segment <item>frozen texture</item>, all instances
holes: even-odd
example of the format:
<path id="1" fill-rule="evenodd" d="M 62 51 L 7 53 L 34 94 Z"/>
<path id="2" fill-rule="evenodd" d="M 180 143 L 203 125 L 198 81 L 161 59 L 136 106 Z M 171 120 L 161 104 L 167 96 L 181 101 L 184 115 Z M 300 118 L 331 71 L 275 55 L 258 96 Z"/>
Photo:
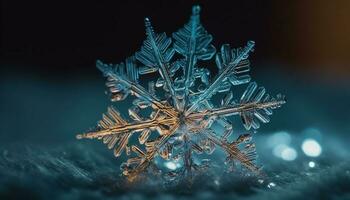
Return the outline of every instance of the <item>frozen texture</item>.
<path id="1" fill-rule="evenodd" d="M 230 116 L 238 115 L 247 131 L 251 129 L 258 129 L 261 123 L 268 123 L 273 109 L 280 107 L 285 101 L 284 96 L 278 94 L 275 98 L 267 94 L 264 87 L 258 87 L 255 82 L 250 82 L 251 78 L 248 73 L 250 69 L 249 55 L 253 50 L 255 43 L 249 40 L 244 48 L 232 48 L 227 44 L 222 45 L 219 51 L 211 44 L 213 38 L 200 23 L 200 6 L 194 6 L 192 10 L 192 16 L 187 24 L 169 37 L 164 33 L 156 33 L 153 28 L 149 19 L 145 18 L 146 38 L 140 50 L 120 64 L 106 64 L 101 61 L 97 61 L 96 65 L 107 78 L 107 85 L 112 101 L 126 101 L 132 95 L 132 105 L 127 114 L 130 119 L 125 118 L 126 113 L 119 113 L 116 107 L 110 106 L 96 128 L 86 133 L 77 135 L 78 140 L 84 138 L 101 140 L 109 149 L 113 149 L 115 157 L 119 157 L 125 152 L 127 159 L 121 166 L 122 171 L 129 181 L 152 176 L 160 177 L 167 181 L 179 182 L 183 177 L 190 178 L 213 166 L 212 162 L 207 158 L 218 148 L 222 150 L 226 156 L 225 169 L 229 172 L 233 172 L 238 168 L 245 169 L 247 174 L 262 174 L 260 167 L 255 163 L 256 158 L 255 145 L 252 140 L 252 135 L 246 132 L 233 134 L 233 126 Z M 246 88 L 240 98 L 236 99 L 233 94 L 233 86 L 247 84 Z M 146 88 L 142 83 L 142 76 L 157 76 L 155 81 L 147 79 Z M 216 65 L 217 76 L 211 78 L 211 67 L 202 67 L 206 65 Z"/>

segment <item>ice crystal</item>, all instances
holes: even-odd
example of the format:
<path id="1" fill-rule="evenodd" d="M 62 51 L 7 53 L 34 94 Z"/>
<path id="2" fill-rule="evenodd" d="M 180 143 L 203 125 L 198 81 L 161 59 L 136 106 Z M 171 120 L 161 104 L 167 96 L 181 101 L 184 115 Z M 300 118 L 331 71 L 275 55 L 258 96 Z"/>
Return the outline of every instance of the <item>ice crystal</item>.
<path id="1" fill-rule="evenodd" d="M 120 113 L 113 107 L 109 107 L 107 112 L 94 130 L 86 133 L 77 135 L 77 138 L 100 139 L 110 149 L 114 149 L 114 156 L 119 157 L 124 151 L 128 159 L 121 165 L 122 173 L 131 181 L 148 173 L 162 174 L 169 180 L 173 180 L 178 177 L 190 176 L 211 166 L 208 158 L 200 159 L 199 154 L 210 155 L 218 146 L 227 156 L 225 164 L 229 171 L 240 166 L 254 173 L 260 173 L 260 167 L 255 163 L 256 156 L 255 145 L 251 139 L 251 134 L 243 133 L 232 137 L 233 127 L 230 116 L 235 115 L 240 116 L 245 129 L 258 129 L 261 123 L 268 123 L 272 110 L 279 107 L 286 102 L 283 96 L 279 94 L 274 98 L 265 93 L 265 87 L 258 87 L 255 82 L 250 82 L 249 70 L 250 64 L 248 57 L 255 44 L 249 40 L 244 48 L 232 48 L 227 44 L 222 45 L 219 51 L 211 44 L 212 37 L 201 24 L 199 15 L 200 7 L 195 5 L 192 10 L 192 16 L 187 24 L 169 37 L 164 33 L 159 34 L 154 31 L 149 19 L 145 18 L 146 33 L 147 37 L 140 50 L 120 64 L 105 64 L 100 61 L 96 63 L 97 67 L 107 78 L 107 85 L 112 102 L 125 100 L 129 96 L 133 96 L 132 106 L 128 110 L 129 120 L 122 117 Z M 246 89 L 238 100 L 234 100 L 232 86 L 247 84 Z M 206 63 L 214 66 L 214 58 L 217 69 L 217 75 L 212 81 L 209 76 L 214 67 L 201 67 Z M 139 77 L 148 75 L 146 88 Z M 159 170 L 159 158 L 168 170 Z M 155 81 L 150 81 L 152 75 L 158 77 Z M 150 111 L 148 116 L 146 110 Z M 132 139 L 135 135 L 137 139 Z"/>

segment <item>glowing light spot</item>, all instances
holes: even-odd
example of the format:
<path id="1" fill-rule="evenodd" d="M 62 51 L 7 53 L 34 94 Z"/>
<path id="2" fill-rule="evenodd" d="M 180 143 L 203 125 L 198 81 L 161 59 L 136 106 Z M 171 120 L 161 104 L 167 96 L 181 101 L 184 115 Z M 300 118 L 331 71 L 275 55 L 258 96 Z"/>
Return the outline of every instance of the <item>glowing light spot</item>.
<path id="1" fill-rule="evenodd" d="M 296 159 L 297 157 L 297 153 L 295 149 L 290 147 L 288 147 L 284 149 L 281 153 L 281 158 L 284 160 L 288 161 L 292 161 Z"/>
<path id="2" fill-rule="evenodd" d="M 277 132 L 268 138 L 267 143 L 268 146 L 271 147 L 271 148 L 276 146 L 280 144 L 284 144 L 289 145 L 291 141 L 291 137 L 288 133 L 284 131 L 279 131 L 281 132 Z"/>
<path id="3" fill-rule="evenodd" d="M 302 145 L 302 149 L 304 153 L 308 156 L 313 157 L 317 157 L 322 153 L 322 149 L 320 145 L 316 140 L 312 139 L 307 139 L 303 141 Z"/>
<path id="4" fill-rule="evenodd" d="M 219 180 L 216 180 L 215 179 L 214 184 L 218 186 L 219 184 L 220 186 L 220 184 Z"/>
<path id="5" fill-rule="evenodd" d="M 308 164 L 310 168 L 314 168 L 316 164 L 314 163 L 316 162 L 310 161 Z"/>
<path id="6" fill-rule="evenodd" d="M 281 155 L 283 151 L 287 148 L 288 148 L 288 146 L 284 144 L 280 144 L 280 145 L 275 146 L 273 150 L 273 154 L 277 157 L 281 158 L 283 156 Z"/>
<path id="7" fill-rule="evenodd" d="M 177 165 L 173 162 L 167 162 L 163 165 L 166 165 L 164 166 L 171 170 L 173 170 L 177 169 Z"/>
<path id="8" fill-rule="evenodd" d="M 263 184 L 264 182 L 264 180 L 262 179 L 258 179 L 258 183 Z"/>
<path id="9" fill-rule="evenodd" d="M 270 182 L 267 186 L 268 188 L 272 188 L 276 186 L 277 185 L 273 182 Z"/>

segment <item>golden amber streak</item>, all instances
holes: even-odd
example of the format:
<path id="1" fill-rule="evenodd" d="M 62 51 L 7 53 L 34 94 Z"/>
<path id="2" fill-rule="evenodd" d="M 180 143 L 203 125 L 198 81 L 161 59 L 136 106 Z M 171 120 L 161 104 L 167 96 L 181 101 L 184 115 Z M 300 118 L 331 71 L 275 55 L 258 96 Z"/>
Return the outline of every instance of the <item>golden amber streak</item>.
<path id="1" fill-rule="evenodd" d="M 168 125 L 177 124 L 177 118 L 167 118 L 163 119 L 156 119 L 144 121 L 145 122 L 135 123 L 122 125 L 118 124 L 114 126 L 112 126 L 106 129 L 98 131 L 95 131 L 83 134 L 79 134 L 76 136 L 78 140 L 79 139 L 86 138 L 90 139 L 99 138 L 109 135 L 113 135 L 122 133 L 135 131 L 142 130 L 147 128 L 151 128 L 159 126 L 159 124 L 163 124 Z"/>
<path id="2" fill-rule="evenodd" d="M 146 128 L 151 128 L 156 127 L 160 124 L 171 125 L 179 123 L 178 115 L 174 113 L 176 111 L 165 109 L 160 110 L 167 113 L 171 113 L 171 118 L 160 119 L 158 118 L 138 123 L 128 124 L 118 124 L 105 129 L 99 131 L 95 131 L 83 134 L 78 134 L 77 139 L 87 138 L 91 139 L 98 138 L 109 135 L 113 135 L 125 132 L 133 131 L 142 130 Z M 234 115 L 243 112 L 251 110 L 275 107 L 282 105 L 286 101 L 275 101 L 260 103 L 253 103 L 241 104 L 214 109 L 197 112 L 192 113 L 186 117 L 185 121 L 197 120 L 206 117 L 225 115 L 224 116 L 230 115 Z"/>

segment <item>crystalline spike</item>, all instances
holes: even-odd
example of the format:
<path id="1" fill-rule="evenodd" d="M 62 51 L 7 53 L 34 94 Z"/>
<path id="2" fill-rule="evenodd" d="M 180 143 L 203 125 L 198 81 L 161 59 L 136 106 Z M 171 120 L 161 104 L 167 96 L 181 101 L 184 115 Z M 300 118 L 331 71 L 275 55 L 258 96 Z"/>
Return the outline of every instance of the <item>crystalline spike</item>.
<path id="1" fill-rule="evenodd" d="M 136 153 L 137 154 L 139 154 L 137 155 L 141 157 L 145 156 L 145 154 L 141 149 L 134 145 L 133 144 L 131 148 L 132 150 L 132 151 Z"/>
<path id="2" fill-rule="evenodd" d="M 103 120 L 100 120 L 98 123 L 98 124 L 101 128 L 106 129 L 109 127 Z"/>
<path id="3" fill-rule="evenodd" d="M 259 102 L 264 95 L 265 93 L 265 88 L 263 87 L 259 87 L 256 92 L 254 96 L 253 97 L 252 102 Z"/>
<path id="4" fill-rule="evenodd" d="M 104 76 L 108 76 L 109 72 L 110 74 L 112 70 L 112 67 L 103 63 L 102 61 L 98 60 L 96 62 L 96 67 L 102 72 Z"/>
<path id="5" fill-rule="evenodd" d="M 103 143 L 105 144 L 109 142 L 112 138 L 112 136 L 106 136 L 104 137 L 103 138 Z"/>
<path id="6" fill-rule="evenodd" d="M 139 75 L 143 75 L 157 72 L 159 70 L 155 67 L 151 67 L 143 66 L 144 67 L 139 67 L 138 69 Z"/>
<path id="7" fill-rule="evenodd" d="M 259 121 L 255 118 L 253 118 L 252 113 L 250 117 L 251 117 L 251 124 L 254 129 L 256 129 L 260 128 L 260 124 Z"/>
<path id="8" fill-rule="evenodd" d="M 222 63 L 221 62 L 223 63 L 221 64 L 220 65 L 220 69 L 221 67 L 221 66 L 226 64 L 226 65 L 230 63 L 232 58 L 231 54 L 231 50 L 229 45 L 227 44 L 223 44 L 225 45 L 222 45 L 221 49 L 221 53 L 222 61 L 218 61 L 220 60 L 219 57 L 220 59 L 219 55 L 217 58 L 218 62 Z"/>
<path id="9" fill-rule="evenodd" d="M 250 71 L 250 62 L 247 58 L 246 60 L 242 60 L 240 63 L 235 69 L 233 73 L 237 75 L 238 74 L 245 73 Z"/>
<path id="10" fill-rule="evenodd" d="M 244 126 L 248 131 L 251 127 L 252 125 L 252 120 L 253 120 L 250 113 L 244 113 L 242 114 L 241 115 L 242 122 Z"/>
<path id="11" fill-rule="evenodd" d="M 135 65 L 135 58 L 133 57 L 131 57 L 126 59 L 126 69 L 129 79 L 135 82 L 138 82 L 139 75 L 137 69 Z"/>
<path id="12" fill-rule="evenodd" d="M 241 98 L 241 102 L 245 103 L 248 102 L 255 91 L 257 87 L 257 84 L 255 82 L 251 82 L 251 84 L 250 82 L 247 88 L 243 94 Z"/>
<path id="13" fill-rule="evenodd" d="M 150 81 L 148 84 L 148 90 L 151 95 L 155 95 L 155 85 L 153 81 Z"/>
<path id="14" fill-rule="evenodd" d="M 148 129 L 144 129 L 140 135 L 139 138 L 139 142 L 140 144 L 144 144 L 147 140 L 150 135 L 151 131 Z"/>
<path id="15" fill-rule="evenodd" d="M 123 135 L 119 141 L 118 145 L 115 149 L 114 152 L 115 157 L 119 157 L 121 154 L 124 148 L 127 146 L 128 140 L 131 134 L 129 133 L 127 133 Z"/>
<path id="16" fill-rule="evenodd" d="M 231 84 L 227 82 L 223 82 L 220 86 L 219 85 L 216 91 L 217 92 L 221 93 L 230 91 L 231 85 Z"/>
<path id="17" fill-rule="evenodd" d="M 133 107 L 129 109 L 128 108 L 129 116 L 135 121 L 143 121 L 143 118 L 138 114 L 139 108 L 135 106 L 136 107 Z"/>
<path id="18" fill-rule="evenodd" d="M 191 179 L 209 168 L 213 161 L 207 162 L 208 158 L 201 159 L 197 154 L 205 157 L 214 152 L 218 148 L 223 150 L 227 156 L 227 170 L 235 173 L 240 166 L 258 175 L 262 175 L 261 168 L 256 163 L 257 153 L 251 134 L 238 134 L 237 140 L 231 138 L 237 134 L 233 128 L 233 122 L 229 116 L 237 116 L 241 118 L 245 129 L 258 129 L 261 125 L 270 121 L 272 110 L 281 107 L 286 101 L 284 96 L 279 94 L 273 97 L 266 93 L 265 87 L 258 87 L 255 82 L 249 83 L 245 91 L 239 99 L 234 99 L 234 86 L 250 82 L 250 62 L 247 57 L 253 50 L 255 43 L 249 40 L 244 48 L 231 48 L 229 44 L 222 45 L 218 53 L 212 43 L 213 37 L 205 30 L 200 21 L 200 6 L 194 6 L 189 21 L 169 38 L 166 33 L 155 33 L 149 19 L 145 17 L 146 37 L 139 51 L 119 64 L 106 64 L 101 61 L 96 61 L 96 66 L 107 79 L 106 84 L 111 100 L 124 110 L 128 109 L 128 120 L 122 118 L 121 114 L 113 107 L 109 107 L 106 113 L 98 123 L 97 127 L 86 133 L 76 135 L 77 139 L 100 139 L 109 149 L 113 149 L 115 157 L 120 157 L 125 149 L 126 160 L 120 167 L 123 175 L 127 176 L 129 181 L 134 181 L 148 174 L 155 174 L 158 179 L 160 175 L 168 181 L 179 182 L 184 177 Z M 164 166 L 165 162 L 175 163 L 176 169 L 170 169 L 163 175 L 159 169 Z M 212 77 L 210 65 L 214 60 L 219 72 Z M 132 100 L 123 104 L 118 103 L 131 96 Z M 143 79 L 144 74 L 149 76 Z"/>
<path id="19" fill-rule="evenodd" d="M 246 143 L 245 149 L 251 151 L 255 151 L 255 144 L 253 143 L 248 143 L 247 145 Z"/>
<path id="20" fill-rule="evenodd" d="M 109 145 L 107 145 L 109 149 L 112 149 L 115 145 L 119 139 L 119 136 L 117 135 L 113 135 L 109 137 L 111 137 L 111 139 L 108 144 Z"/>
<path id="21" fill-rule="evenodd" d="M 222 98 L 221 105 L 222 106 L 227 106 L 231 101 L 233 97 L 233 93 L 231 92 L 227 93 L 224 98 L 223 100 Z"/>
<path id="22" fill-rule="evenodd" d="M 222 136 L 222 139 L 226 141 L 228 138 L 232 133 L 232 128 L 229 129 L 228 127 L 227 130 L 226 128 Z"/>
<path id="23" fill-rule="evenodd" d="M 267 115 L 269 114 L 263 111 L 255 111 L 254 114 L 258 119 L 264 123 L 268 123 L 270 120 L 269 116 Z"/>
<path id="24" fill-rule="evenodd" d="M 204 151 L 202 147 L 195 143 L 192 144 L 192 148 L 196 153 L 200 154 L 204 152 L 202 151 Z"/>
<path id="25" fill-rule="evenodd" d="M 139 164 L 141 162 L 141 158 L 137 157 L 133 157 L 135 158 L 131 158 L 127 160 L 127 165 Z"/>
<path id="26" fill-rule="evenodd" d="M 103 114 L 102 117 L 105 124 L 107 124 L 108 128 L 109 127 L 114 125 L 114 123 L 107 115 Z"/>

